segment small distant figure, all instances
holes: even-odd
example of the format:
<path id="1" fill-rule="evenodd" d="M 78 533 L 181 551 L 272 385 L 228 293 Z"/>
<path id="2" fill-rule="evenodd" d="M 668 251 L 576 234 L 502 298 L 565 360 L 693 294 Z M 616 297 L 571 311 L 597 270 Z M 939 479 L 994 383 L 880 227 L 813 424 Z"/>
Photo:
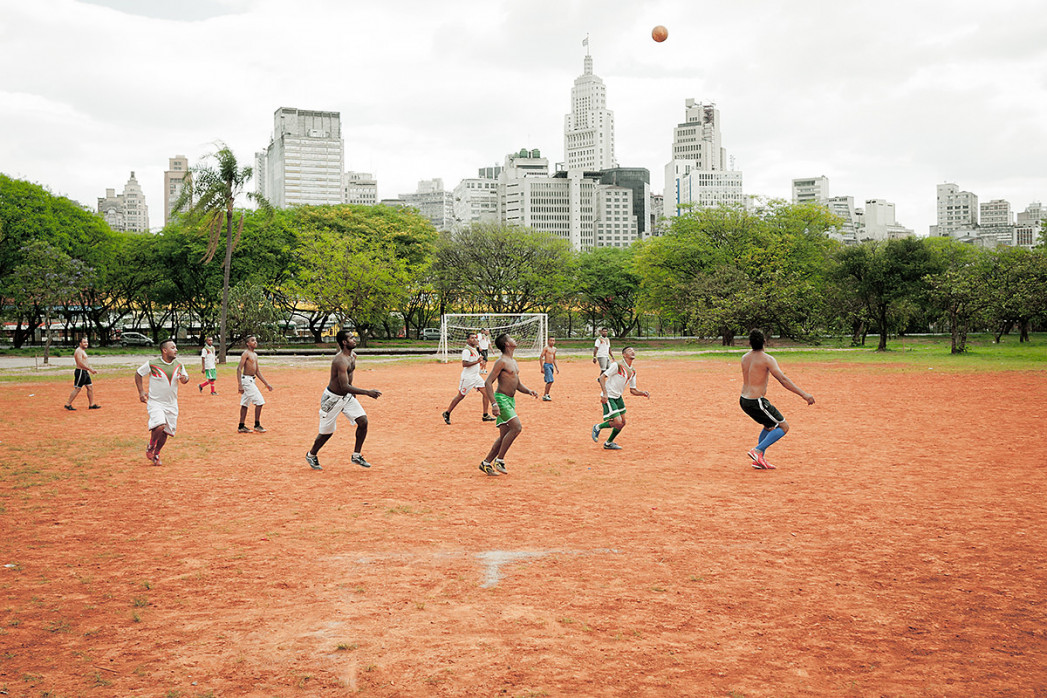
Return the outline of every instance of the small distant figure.
<path id="1" fill-rule="evenodd" d="M 168 437 L 175 435 L 178 415 L 178 405 L 177 401 L 178 383 L 189 383 L 189 376 L 183 365 L 177 361 L 178 347 L 173 339 L 166 339 L 160 345 L 161 356 L 159 360 L 149 360 L 136 370 L 135 381 L 140 401 L 146 404 L 148 416 L 148 428 L 150 432 L 150 441 L 146 451 L 146 458 L 156 466 L 161 466 L 160 453 Z M 144 376 L 149 376 L 148 393 L 143 386 Z"/>
<path id="2" fill-rule="evenodd" d="M 483 360 L 480 365 L 480 374 L 487 374 L 486 365 L 489 359 L 488 355 L 490 346 L 490 333 L 489 329 L 485 328 L 481 330 L 478 336 L 478 348 Z"/>
<path id="3" fill-rule="evenodd" d="M 789 426 L 780 411 L 769 402 L 765 397 L 770 376 L 774 376 L 782 386 L 800 396 L 810 405 L 815 404 L 815 398 L 795 385 L 780 369 L 776 360 L 764 351 L 765 338 L 761 330 L 755 329 L 749 335 L 751 350 L 743 356 L 741 362 L 743 377 L 743 384 L 740 402 L 741 409 L 762 427 L 756 446 L 748 452 L 754 469 L 776 469 L 765 459 L 765 451 L 788 432 Z"/>
<path id="4" fill-rule="evenodd" d="M 485 389 L 485 382 L 480 376 L 481 365 L 483 360 L 478 348 L 478 334 L 470 333 L 467 338 L 466 345 L 461 354 L 462 372 L 461 370 L 458 392 L 449 405 L 448 409 L 442 413 L 442 417 L 446 424 L 451 425 L 450 416 L 455 408 L 472 389 L 478 391 L 482 394 L 483 404 L 482 422 L 496 421 L 494 417 L 489 414 L 489 399 Z"/>
<path id="5" fill-rule="evenodd" d="M 382 395 L 381 391 L 358 388 L 352 385 L 356 362 L 354 350 L 357 345 L 357 337 L 352 333 L 343 329 L 338 332 L 336 336 L 339 352 L 334 358 L 331 365 L 329 383 L 321 398 L 319 416 L 319 432 L 310 451 L 306 455 L 306 461 L 313 470 L 322 470 L 318 458 L 318 452 L 336 431 L 338 414 L 344 414 L 356 427 L 356 440 L 351 462 L 367 469 L 372 465 L 363 458 L 362 449 L 368 430 L 368 420 L 365 412 L 356 395 L 365 395 L 375 399 Z"/>
<path id="6" fill-rule="evenodd" d="M 598 363 L 601 373 L 607 369 L 611 362 L 611 346 L 607 328 L 603 327 L 599 329 L 599 335 L 596 339 L 593 352 L 593 363 Z"/>
<path id="7" fill-rule="evenodd" d="M 545 386 L 544 394 L 542 398 L 543 401 L 552 401 L 550 390 L 554 381 L 554 370 L 558 375 L 559 371 L 556 359 L 556 353 L 555 338 L 549 337 L 539 356 L 540 369 L 543 375 Z"/>
<path id="8" fill-rule="evenodd" d="M 82 336 L 79 341 L 73 355 L 75 364 L 74 375 L 74 387 L 64 407 L 67 411 L 73 411 L 77 409 L 71 405 L 83 387 L 86 387 L 89 404 L 89 409 L 100 409 L 101 405 L 97 404 L 94 399 L 92 375 L 98 373 L 90 366 L 86 352 L 89 345 L 88 336 Z"/>
<path id="9" fill-rule="evenodd" d="M 503 333 L 496 338 L 495 344 L 501 353 L 485 382 L 485 389 L 492 404 L 491 410 L 497 419 L 499 434 L 487 456 L 478 467 L 489 476 L 496 476 L 507 473 L 504 457 L 512 444 L 522 430 L 522 425 L 515 411 L 515 396 L 518 390 L 537 398 L 539 393 L 524 386 L 520 381 L 519 369 L 513 354 L 517 344 L 515 340 L 507 334 Z M 498 384 L 497 392 L 492 386 L 496 380 Z"/>
<path id="10" fill-rule="evenodd" d="M 633 347 L 625 347 L 622 351 L 622 362 L 610 362 L 606 370 L 602 372 L 598 379 L 601 389 L 601 399 L 604 421 L 593 426 L 591 436 L 594 442 L 598 442 L 601 429 L 612 428 L 608 439 L 602 447 L 607 450 L 618 450 L 622 448 L 615 440 L 626 424 L 625 414 L 626 410 L 623 396 L 625 388 L 629 387 L 631 395 L 650 398 L 649 392 L 637 389 L 636 371 L 633 365 L 636 353 Z"/>
<path id="11" fill-rule="evenodd" d="M 218 395 L 215 385 L 217 375 L 216 366 L 216 356 L 212 338 L 209 336 L 205 338 L 205 343 L 201 351 L 201 362 L 202 372 L 205 377 L 205 381 L 197 385 L 201 394 L 205 386 L 210 386 L 210 395 Z"/>
<path id="12" fill-rule="evenodd" d="M 260 424 L 260 414 L 265 403 L 265 399 L 257 386 L 255 381 L 261 381 L 271 393 L 273 386 L 262 376 L 258 363 L 258 357 L 256 350 L 258 345 L 257 338 L 253 335 L 248 335 L 246 342 L 246 348 L 242 354 L 237 369 L 237 379 L 241 396 L 240 418 L 238 428 L 238 433 L 250 433 L 251 429 L 247 428 L 245 424 L 248 411 L 248 404 L 255 404 L 254 424 L 253 431 L 264 434 L 267 430 Z"/>

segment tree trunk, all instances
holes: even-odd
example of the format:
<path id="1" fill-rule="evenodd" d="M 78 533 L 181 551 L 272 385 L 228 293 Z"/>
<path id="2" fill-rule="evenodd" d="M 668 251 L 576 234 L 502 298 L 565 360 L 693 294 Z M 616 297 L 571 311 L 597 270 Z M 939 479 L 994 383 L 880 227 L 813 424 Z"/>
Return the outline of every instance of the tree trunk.
<path id="1" fill-rule="evenodd" d="M 1020 343 L 1029 342 L 1030 321 L 1026 318 L 1019 320 L 1020 334 Z"/>
<path id="2" fill-rule="evenodd" d="M 49 354 L 51 345 L 50 318 L 49 309 L 46 310 L 44 315 L 45 325 L 45 343 L 43 361 L 46 366 L 49 362 Z"/>
<path id="3" fill-rule="evenodd" d="M 879 337 L 877 349 L 878 352 L 887 350 L 887 327 L 886 306 L 880 309 L 878 320 L 879 324 Z"/>
<path id="4" fill-rule="evenodd" d="M 227 227 L 227 240 L 223 274 L 223 290 L 220 321 L 219 364 L 225 364 L 227 351 L 227 329 L 228 301 L 233 243 L 233 232 L 232 228 L 233 214 L 233 199 L 229 198 L 226 211 Z"/>

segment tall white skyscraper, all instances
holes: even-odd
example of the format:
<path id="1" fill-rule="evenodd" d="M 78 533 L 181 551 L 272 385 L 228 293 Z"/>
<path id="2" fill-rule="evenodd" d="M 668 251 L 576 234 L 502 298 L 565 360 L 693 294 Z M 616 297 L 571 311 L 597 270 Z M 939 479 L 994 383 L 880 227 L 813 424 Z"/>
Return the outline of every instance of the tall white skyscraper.
<path id="1" fill-rule="evenodd" d="M 438 231 L 449 230 L 453 224 L 453 194 L 444 189 L 443 181 L 440 177 L 435 179 L 419 181 L 416 193 L 400 194 L 399 199 L 403 204 L 417 209 L 421 215 L 429 220 Z"/>
<path id="2" fill-rule="evenodd" d="M 829 198 L 829 181 L 827 177 L 823 176 L 812 178 L 792 179 L 792 204 L 798 204 L 809 203 L 824 204 Z"/>
<path id="3" fill-rule="evenodd" d="M 663 211 L 666 217 L 676 217 L 688 206 L 702 207 L 745 202 L 742 187 L 742 173 L 728 168 L 726 151 L 721 145 L 719 112 L 713 103 L 704 104 L 688 98 L 685 103 L 685 121 L 674 127 L 671 161 L 665 166 L 665 184 Z"/>
<path id="4" fill-rule="evenodd" d="M 178 155 L 173 158 L 169 158 L 169 167 L 164 176 L 164 205 L 165 211 L 164 226 L 170 221 L 173 206 L 181 194 L 185 178 L 189 173 L 189 166 L 188 159 L 183 155 Z"/>
<path id="5" fill-rule="evenodd" d="M 121 195 L 115 195 L 115 189 L 106 189 L 106 197 L 98 197 L 98 211 L 114 231 L 149 232 L 148 208 L 141 187 L 132 171 Z"/>
<path id="6" fill-rule="evenodd" d="M 475 222 L 496 222 L 498 218 L 498 178 L 501 172 L 501 166 L 495 166 L 479 168 L 477 178 L 462 179 L 453 192 L 453 212 L 455 228 L 464 228 Z"/>
<path id="7" fill-rule="evenodd" d="M 937 225 L 932 227 L 931 236 L 951 236 L 956 232 L 971 232 L 977 227 L 979 209 L 977 196 L 970 192 L 961 192 L 956 184 L 950 183 L 946 183 L 937 185 Z"/>
<path id="8" fill-rule="evenodd" d="M 283 208 L 293 205 L 310 205 L 341 204 L 343 199 L 344 146 L 340 130 L 340 112 L 317 111 L 283 107 L 275 110 L 273 137 L 265 153 L 256 153 L 256 191 L 266 197 L 274 207 Z"/>
<path id="9" fill-rule="evenodd" d="M 564 137 L 564 150 L 565 166 L 568 170 L 577 169 L 593 171 L 617 167 L 614 151 L 614 113 L 607 109 L 606 88 L 601 78 L 593 74 L 592 58 L 587 51 L 582 75 L 575 79 L 571 94 L 571 112 L 565 116 Z"/>

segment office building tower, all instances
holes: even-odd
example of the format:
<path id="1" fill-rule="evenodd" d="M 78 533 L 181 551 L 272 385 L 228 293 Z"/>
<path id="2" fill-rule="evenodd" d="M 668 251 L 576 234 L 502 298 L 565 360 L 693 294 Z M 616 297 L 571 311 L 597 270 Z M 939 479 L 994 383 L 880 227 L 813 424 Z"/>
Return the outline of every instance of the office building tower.
<path id="1" fill-rule="evenodd" d="M 377 182 L 372 173 L 344 172 L 342 183 L 342 202 L 348 204 L 367 205 L 372 206 L 377 204 Z"/>
<path id="2" fill-rule="evenodd" d="M 294 205 L 342 204 L 343 196 L 344 146 L 341 136 L 339 112 L 310 110 L 282 107 L 275 111 L 272 139 L 262 158 L 262 153 L 256 154 L 256 167 L 265 179 L 256 179 L 256 191 L 267 198 L 273 207 L 284 208 Z"/>
<path id="3" fill-rule="evenodd" d="M 174 205 L 181 194 L 185 179 L 190 176 L 188 160 L 184 155 L 178 155 L 173 158 L 169 158 L 169 168 L 164 174 L 164 201 L 165 207 L 164 226 L 169 223 Z"/>
<path id="4" fill-rule="evenodd" d="M 931 236 L 952 236 L 956 237 L 973 234 L 978 225 L 978 201 L 977 196 L 970 192 L 961 192 L 956 184 L 950 183 L 946 183 L 937 185 L 937 224 L 931 228 Z"/>
<path id="5" fill-rule="evenodd" d="M 98 211 L 113 230 L 131 232 L 149 232 L 148 208 L 141 187 L 132 171 L 129 179 L 125 186 L 122 194 L 117 195 L 114 189 L 106 189 L 106 196 L 98 198 Z"/>
<path id="6" fill-rule="evenodd" d="M 792 204 L 799 204 L 810 203 L 823 204 L 829 199 L 829 181 L 827 177 L 823 176 L 813 178 L 795 179 L 792 180 Z"/>
<path id="7" fill-rule="evenodd" d="M 721 146 L 720 115 L 714 104 L 704 104 L 688 98 L 685 103 L 685 121 L 673 128 L 672 160 L 665 166 L 664 216 L 672 218 L 691 207 L 703 207 L 727 204 L 744 204 L 745 200 L 742 190 L 742 172 L 728 169 L 726 150 Z"/>
<path id="8" fill-rule="evenodd" d="M 501 171 L 501 166 L 479 168 L 477 178 L 462 179 L 453 192 L 453 227 L 459 229 L 467 227 L 472 223 L 483 222 L 496 222 L 498 218 L 498 181 Z"/>
<path id="9" fill-rule="evenodd" d="M 564 164 L 567 170 L 577 169 L 591 171 L 613 168 L 617 166 L 614 151 L 614 113 L 607 109 L 606 88 L 601 78 L 593 74 L 592 58 L 587 50 L 582 75 L 575 79 L 571 94 L 571 112 L 565 116 L 564 135 Z"/>
<path id="10" fill-rule="evenodd" d="M 428 219 L 437 230 L 441 231 L 450 229 L 454 221 L 452 193 L 444 190 L 442 178 L 420 181 L 416 193 L 400 194 L 398 199 L 406 205 L 417 209 L 421 216 Z"/>

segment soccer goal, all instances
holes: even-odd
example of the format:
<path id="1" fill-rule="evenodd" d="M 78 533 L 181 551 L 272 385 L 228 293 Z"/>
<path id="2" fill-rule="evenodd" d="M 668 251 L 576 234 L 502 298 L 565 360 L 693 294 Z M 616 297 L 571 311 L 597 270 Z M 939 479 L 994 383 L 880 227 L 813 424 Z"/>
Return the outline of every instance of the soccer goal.
<path id="1" fill-rule="evenodd" d="M 494 342 L 498 335 L 506 333 L 512 336 L 519 345 L 514 355 L 524 357 L 537 357 L 546 342 L 548 334 L 548 319 L 546 313 L 501 314 L 493 313 L 485 314 L 444 314 L 441 319 L 441 332 L 438 350 L 438 356 L 442 362 L 447 362 L 452 354 L 456 356 L 465 345 L 469 334 L 487 329 L 490 334 L 490 352 L 492 357 L 499 354 Z"/>

